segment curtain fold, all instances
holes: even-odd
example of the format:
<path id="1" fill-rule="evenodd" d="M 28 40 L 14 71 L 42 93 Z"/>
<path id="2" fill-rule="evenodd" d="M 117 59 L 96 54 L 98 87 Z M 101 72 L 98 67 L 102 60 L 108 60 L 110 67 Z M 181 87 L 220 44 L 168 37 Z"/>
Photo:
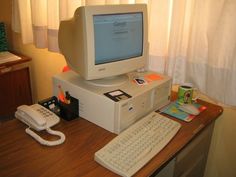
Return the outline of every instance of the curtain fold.
<path id="1" fill-rule="evenodd" d="M 221 0 L 217 1 L 211 0 L 183 0 L 181 1 L 173 1 L 173 14 L 171 24 L 170 37 L 166 65 L 166 73 L 173 77 L 173 83 L 178 83 L 191 82 L 202 92 L 210 97 L 215 99 L 225 104 L 236 106 L 236 60 L 236 20 L 235 22 L 236 14 L 236 1 L 232 0 Z"/>
<path id="2" fill-rule="evenodd" d="M 169 39 L 170 25 L 172 13 L 172 0 L 154 0 L 149 2 L 148 7 L 149 5 L 149 45 L 149 69 L 159 72 L 164 73 L 168 48 Z"/>
<path id="3" fill-rule="evenodd" d="M 148 7 L 149 29 L 149 55 L 148 62 L 149 69 L 172 76 L 174 84 L 180 84 L 186 82 L 191 82 L 201 91 L 211 97 L 225 104 L 236 106 L 236 19 L 236 0 L 139 0 L 13 0 L 13 15 L 12 26 L 14 31 L 21 33 L 23 44 L 33 43 L 37 48 L 46 48 L 50 51 L 59 52 L 57 38 L 59 25 L 60 21 L 68 19 L 72 17 L 76 8 L 83 5 L 121 4 L 147 3 Z"/>
<path id="4" fill-rule="evenodd" d="M 32 43 L 38 48 L 48 48 L 48 51 L 59 52 L 57 36 L 58 32 L 59 25 L 61 20 L 65 20 L 70 18 L 74 16 L 74 11 L 79 7 L 83 5 L 93 5 L 116 4 L 125 4 L 142 3 L 146 3 L 149 1 L 147 0 L 90 0 L 13 0 L 13 17 L 12 21 L 13 23 L 12 27 L 15 32 L 21 32 L 23 44 L 27 44 Z"/>

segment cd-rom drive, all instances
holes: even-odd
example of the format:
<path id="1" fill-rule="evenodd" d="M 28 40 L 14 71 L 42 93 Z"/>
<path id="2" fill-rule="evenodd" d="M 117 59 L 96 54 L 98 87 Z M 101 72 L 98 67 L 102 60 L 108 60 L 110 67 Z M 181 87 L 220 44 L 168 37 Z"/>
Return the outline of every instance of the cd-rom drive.
<path id="1" fill-rule="evenodd" d="M 133 77 L 145 78 L 145 75 L 158 74 L 151 71 L 139 73 L 128 73 L 128 81 L 119 86 L 110 87 L 96 86 L 90 84 L 82 78 L 76 73 L 72 71 L 67 72 L 58 74 L 53 77 L 53 92 L 56 97 L 59 91 L 58 86 L 60 86 L 64 91 L 68 91 L 70 95 L 79 100 L 79 116 L 111 132 L 118 134 L 145 115 L 154 110 L 156 110 L 164 106 L 170 102 L 171 86 L 171 78 L 167 76 L 159 75 L 158 73 L 159 79 L 150 81 L 144 85 L 139 85 L 133 81 Z M 116 101 L 106 95 L 106 93 L 114 93 L 117 91 L 123 93 L 125 98 L 121 98 L 120 100 Z"/>

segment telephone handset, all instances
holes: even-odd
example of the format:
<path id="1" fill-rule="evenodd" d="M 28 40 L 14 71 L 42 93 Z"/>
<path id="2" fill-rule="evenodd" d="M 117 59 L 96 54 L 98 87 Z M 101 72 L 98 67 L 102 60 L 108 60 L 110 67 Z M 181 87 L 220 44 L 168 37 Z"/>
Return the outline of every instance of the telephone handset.
<path id="1" fill-rule="evenodd" d="M 34 104 L 30 106 L 26 105 L 22 105 L 18 107 L 16 113 L 15 112 L 15 117 L 23 122 L 29 126 L 25 131 L 41 144 L 51 146 L 57 145 L 63 143 L 65 140 L 65 135 L 61 132 L 50 129 L 50 127 L 54 126 L 55 124 L 59 123 L 60 120 L 58 116 L 44 107 L 38 104 Z M 59 136 L 60 138 L 59 140 L 51 141 L 45 140 L 38 135 L 33 131 L 29 128 L 31 128 L 37 131 L 45 130 L 50 134 Z"/>

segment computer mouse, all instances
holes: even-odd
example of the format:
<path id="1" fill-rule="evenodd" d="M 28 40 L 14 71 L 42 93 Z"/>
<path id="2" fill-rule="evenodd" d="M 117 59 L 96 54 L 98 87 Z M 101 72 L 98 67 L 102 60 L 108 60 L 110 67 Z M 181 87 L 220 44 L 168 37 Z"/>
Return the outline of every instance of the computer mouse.
<path id="1" fill-rule="evenodd" d="M 182 104 L 184 105 L 180 105 L 179 108 L 181 110 L 189 114 L 193 115 L 197 115 L 201 112 L 192 104 Z"/>

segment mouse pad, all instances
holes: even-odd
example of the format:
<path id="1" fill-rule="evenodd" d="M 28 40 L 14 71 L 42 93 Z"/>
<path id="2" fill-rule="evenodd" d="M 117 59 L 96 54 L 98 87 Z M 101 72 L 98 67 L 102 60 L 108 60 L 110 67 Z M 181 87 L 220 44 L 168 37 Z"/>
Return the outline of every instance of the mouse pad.
<path id="1" fill-rule="evenodd" d="M 175 101 L 171 103 L 165 107 L 160 110 L 160 112 L 174 117 L 184 121 L 189 122 L 195 117 L 197 116 L 193 115 L 192 115 L 185 112 L 179 109 L 178 109 L 180 105 L 176 102 L 178 101 Z M 198 103 L 193 103 L 193 104 L 200 112 L 200 113 L 205 110 L 206 110 L 206 107 L 202 105 L 201 105 Z"/>

